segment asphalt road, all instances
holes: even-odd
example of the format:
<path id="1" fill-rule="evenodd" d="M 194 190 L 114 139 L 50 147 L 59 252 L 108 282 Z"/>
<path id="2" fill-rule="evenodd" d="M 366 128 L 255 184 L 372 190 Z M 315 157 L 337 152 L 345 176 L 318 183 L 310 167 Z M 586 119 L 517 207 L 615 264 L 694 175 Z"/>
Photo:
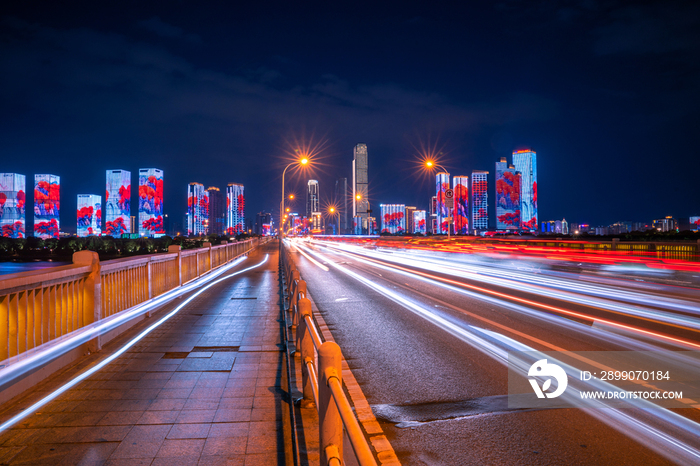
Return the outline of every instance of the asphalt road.
<path id="1" fill-rule="evenodd" d="M 406 257 L 388 258 L 380 251 L 340 251 L 320 242 L 303 243 L 292 250 L 315 305 L 326 321 L 403 465 L 535 464 L 552 465 L 622 465 L 693 464 L 700 441 L 696 435 L 700 409 L 664 410 L 661 416 L 629 409 L 620 414 L 611 410 L 555 409 L 513 409 L 508 407 L 508 369 L 501 354 L 520 346 L 540 351 L 573 351 L 686 350 L 700 349 L 695 319 L 700 295 L 696 289 L 656 283 L 650 286 L 622 277 L 564 274 L 548 276 L 518 265 L 466 264 L 472 268 L 463 273 L 438 268 L 431 271 L 428 256 L 419 257 L 415 263 Z M 579 284 L 589 285 L 581 289 L 574 288 Z"/>

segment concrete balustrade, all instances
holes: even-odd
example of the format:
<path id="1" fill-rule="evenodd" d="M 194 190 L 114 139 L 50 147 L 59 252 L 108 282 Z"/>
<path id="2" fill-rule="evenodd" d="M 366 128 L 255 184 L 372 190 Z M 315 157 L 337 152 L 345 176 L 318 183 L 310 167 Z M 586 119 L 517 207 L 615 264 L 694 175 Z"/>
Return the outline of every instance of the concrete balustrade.
<path id="1" fill-rule="evenodd" d="M 323 341 L 314 320 L 311 302 L 307 297 L 307 284 L 301 277 L 289 251 L 281 243 L 280 248 L 281 267 L 285 274 L 289 304 L 288 310 L 291 314 L 292 328 L 296 328 L 294 356 L 300 358 L 302 377 L 302 397 L 300 401 L 303 408 L 315 404 L 319 420 L 319 441 L 320 465 L 340 465 L 345 464 L 343 460 L 343 433 L 346 432 L 356 458 L 360 466 L 378 466 L 376 461 L 349 401 L 343 392 L 342 371 L 342 356 L 340 348 L 335 342 Z"/>
<path id="2" fill-rule="evenodd" d="M 117 314 L 165 293 L 201 276 L 249 251 L 259 244 L 258 238 L 245 241 L 214 246 L 206 242 L 202 248 L 182 251 L 179 246 L 170 246 L 168 252 L 99 262 L 97 253 L 90 251 L 78 251 L 73 256 L 73 265 L 61 266 L 46 270 L 26 272 L 0 276 L 0 366 L 11 363 L 10 359 L 20 357 L 29 351 L 93 323 Z M 88 345 L 90 351 L 99 350 L 105 336 L 100 336 Z"/>

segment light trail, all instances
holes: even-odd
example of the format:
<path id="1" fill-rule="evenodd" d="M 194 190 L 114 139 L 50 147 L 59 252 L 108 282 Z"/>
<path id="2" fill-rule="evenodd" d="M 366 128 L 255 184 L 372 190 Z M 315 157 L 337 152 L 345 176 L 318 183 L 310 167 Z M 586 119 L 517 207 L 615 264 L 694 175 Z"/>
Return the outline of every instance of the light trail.
<path id="1" fill-rule="evenodd" d="M 677 462 L 682 460 L 684 464 L 696 464 L 700 459 L 700 450 L 692 446 L 700 435 L 700 425 L 680 415 L 643 400 L 639 403 L 629 403 L 635 407 L 641 408 L 644 415 L 652 418 L 654 422 L 664 424 L 664 431 L 617 409 L 607 407 L 598 402 L 592 404 L 591 408 L 606 408 L 604 409 L 588 409 L 587 412 L 603 422 L 631 437 L 665 457 Z M 508 352 L 499 343 L 517 351 L 537 351 L 502 334 L 469 325 L 466 329 L 436 314 L 434 310 L 426 308 L 375 282 L 332 261 L 326 261 L 334 268 L 383 295 L 465 342 L 476 349 L 508 366 Z M 617 389 L 617 387 L 598 380 L 581 382 L 583 386 L 590 385 L 598 389 Z M 307 253 L 324 260 L 322 255 L 303 246 L 297 245 L 298 249 L 305 249 Z M 569 369 L 568 373 L 576 373 L 577 369 L 565 364 L 559 364 Z M 668 434 L 667 430 L 675 430 L 677 436 L 686 438 L 680 439 Z M 520 362 L 522 367 L 529 367 L 534 361 Z M 411 271 L 405 274 L 415 273 Z"/>
<path id="2" fill-rule="evenodd" d="M 602 323 L 624 331 L 628 331 L 649 337 L 656 338 L 675 345 L 695 350 L 700 350 L 700 343 L 694 342 L 664 334 L 644 329 L 581 313 L 546 304 L 484 288 L 443 277 L 437 276 L 392 264 L 390 268 L 404 271 L 413 274 L 422 276 L 432 280 L 439 281 L 478 292 L 517 302 L 548 311 L 576 318 L 594 323 Z M 366 256 L 366 254 L 362 254 L 364 260 L 377 263 L 377 261 Z M 335 245 L 331 246 L 323 244 L 324 246 L 336 249 Z M 424 268 L 419 263 L 414 266 Z M 358 253 L 346 251 L 346 252 L 355 255 Z"/>
<path id="3" fill-rule="evenodd" d="M 172 311 L 150 326 L 128 342 L 116 352 L 97 364 L 74 378 L 27 408 L 22 412 L 12 417 L 0 425 L 0 432 L 2 432 L 16 423 L 30 415 L 40 408 L 60 395 L 78 384 L 97 372 L 116 359 L 152 331 L 175 315 L 195 298 L 211 287 L 223 281 L 245 272 L 256 268 L 266 263 L 268 259 L 267 253 L 264 259 L 259 263 L 255 265 L 228 275 L 212 282 L 205 286 L 188 298 Z M 247 258 L 243 257 L 226 269 L 228 270 Z M 210 280 L 215 277 L 206 277 Z M 204 283 L 199 283 L 199 287 Z"/>
<path id="4" fill-rule="evenodd" d="M 225 273 L 245 260 L 244 256 L 201 277 L 190 281 L 186 284 L 127 310 L 118 313 L 94 323 L 90 324 L 8 360 L 6 367 L 0 369 L 0 390 L 30 371 L 43 366 L 53 359 L 93 339 L 110 331 L 131 320 L 152 310 L 176 297 L 180 296 Z"/>

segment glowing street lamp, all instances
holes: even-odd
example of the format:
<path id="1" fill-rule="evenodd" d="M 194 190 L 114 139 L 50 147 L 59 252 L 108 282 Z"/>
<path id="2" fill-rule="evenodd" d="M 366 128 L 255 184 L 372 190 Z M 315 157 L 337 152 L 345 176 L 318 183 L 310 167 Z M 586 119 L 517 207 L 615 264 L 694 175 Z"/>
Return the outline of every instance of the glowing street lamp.
<path id="1" fill-rule="evenodd" d="M 282 196 L 280 204 L 280 216 L 279 214 L 280 221 L 280 225 L 282 224 L 283 214 L 284 199 L 285 197 L 284 193 L 285 175 L 287 170 L 290 166 L 298 164 L 302 167 L 308 165 L 311 161 L 306 157 L 304 157 L 288 164 L 283 171 L 282 178 Z M 280 239 L 285 235 L 282 229 L 280 229 Z M 294 194 L 290 194 L 290 199 L 294 198 Z"/>
<path id="2" fill-rule="evenodd" d="M 449 172 L 443 167 L 432 160 L 426 160 L 425 165 L 428 170 L 432 170 L 433 168 L 437 168 L 441 170 L 449 175 L 449 174 Z M 453 221 L 452 216 L 453 214 L 453 208 L 448 207 L 448 217 L 452 220 L 448 222 L 448 240 L 450 237 L 451 229 L 451 225 Z M 449 182 L 449 176 L 448 177 Z"/>

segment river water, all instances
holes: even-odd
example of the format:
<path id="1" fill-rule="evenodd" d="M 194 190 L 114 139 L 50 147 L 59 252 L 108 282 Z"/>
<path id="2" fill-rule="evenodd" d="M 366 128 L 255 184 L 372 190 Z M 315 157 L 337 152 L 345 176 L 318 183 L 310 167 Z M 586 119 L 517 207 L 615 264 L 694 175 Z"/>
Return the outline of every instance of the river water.
<path id="1" fill-rule="evenodd" d="M 71 264 L 70 262 L 46 261 L 37 261 L 35 262 L 0 262 L 0 275 L 10 274 L 29 271 L 39 270 Z"/>

